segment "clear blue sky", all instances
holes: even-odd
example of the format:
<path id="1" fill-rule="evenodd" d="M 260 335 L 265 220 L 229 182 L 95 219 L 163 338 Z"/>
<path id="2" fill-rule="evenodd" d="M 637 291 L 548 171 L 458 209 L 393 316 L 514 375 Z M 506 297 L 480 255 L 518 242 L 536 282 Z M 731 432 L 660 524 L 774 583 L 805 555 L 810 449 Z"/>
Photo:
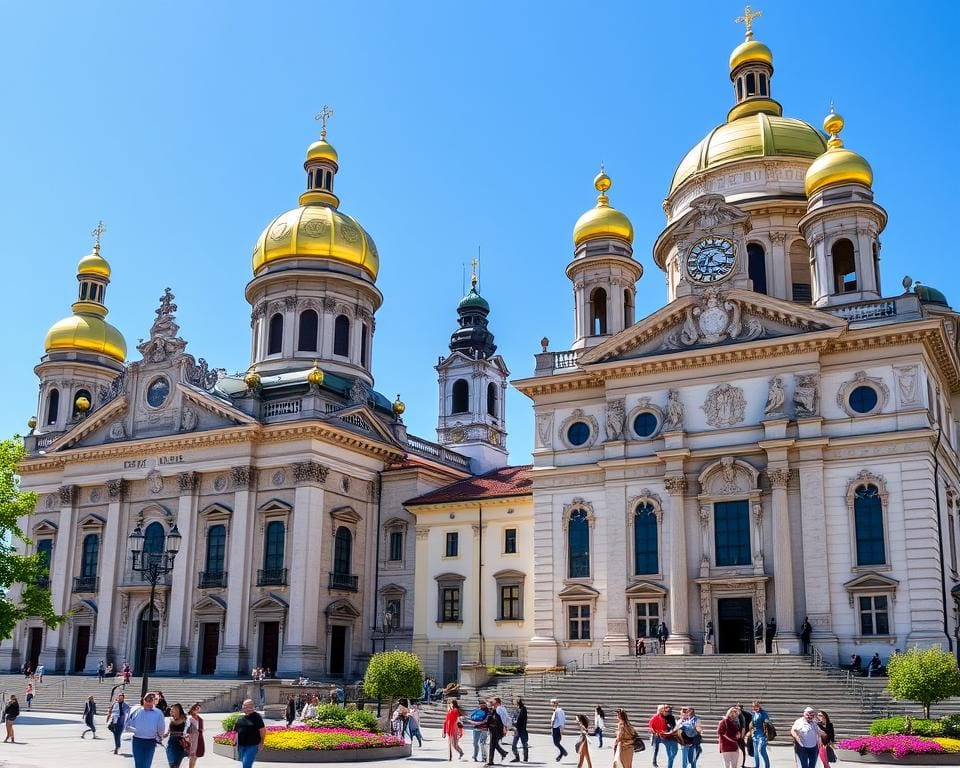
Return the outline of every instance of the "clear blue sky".
<path id="1" fill-rule="evenodd" d="M 115 270 L 106 301 L 131 350 L 147 332 L 163 287 L 174 289 L 187 350 L 233 372 L 249 365 L 249 308 L 243 296 L 253 243 L 269 219 L 294 205 L 304 184 L 302 155 L 319 130 L 312 117 L 324 103 L 336 109 L 328 135 L 342 158 L 336 187 L 344 210 L 358 218 L 375 239 L 383 260 L 373 366 L 378 390 L 405 399 L 410 431 L 435 440 L 437 356 L 446 353 L 462 283 L 462 266 L 482 247 L 482 292 L 492 304 L 491 327 L 514 378 L 529 375 L 542 335 L 563 350 L 572 340 L 571 286 L 565 276 L 574 221 L 595 201 L 591 181 L 602 159 L 614 181 L 610 201 L 630 216 L 636 228 L 635 255 L 647 270 L 638 287 L 638 316 L 665 303 L 663 275 L 652 262 L 651 247 L 664 222 L 661 203 L 676 164 L 689 148 L 724 118 L 732 100 L 726 58 L 743 37 L 739 3 L 541 2 L 315 2 L 5 3 L 1 10 L 4 118 L 0 121 L 6 377 L 0 434 L 22 431 L 35 406 L 37 383 L 34 373 L 47 327 L 70 312 L 77 260 L 91 249 L 90 230 L 100 218 L 107 224 L 102 250 Z M 898 293 L 904 273 L 939 287 L 960 307 L 956 262 L 958 86 L 956 3 L 759 3 L 756 37 L 772 47 L 775 61 L 773 92 L 787 114 L 820 124 L 831 96 L 848 122 L 843 138 L 874 165 L 876 200 L 890 212 L 881 264 L 884 293 Z M 529 461 L 533 418 L 527 399 L 512 390 L 508 402 L 511 460 Z"/>

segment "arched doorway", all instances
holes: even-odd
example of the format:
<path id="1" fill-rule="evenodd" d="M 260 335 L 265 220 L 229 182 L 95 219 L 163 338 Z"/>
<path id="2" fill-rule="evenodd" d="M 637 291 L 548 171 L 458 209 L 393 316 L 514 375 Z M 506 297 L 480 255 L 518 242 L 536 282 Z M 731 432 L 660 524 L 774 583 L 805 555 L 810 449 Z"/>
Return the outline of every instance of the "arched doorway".
<path id="1" fill-rule="evenodd" d="M 159 639 L 160 613 L 158 608 L 154 607 L 152 623 L 150 607 L 148 604 L 141 612 L 137 627 L 136 666 L 134 674 L 140 675 L 145 672 L 152 673 L 156 668 L 157 648 Z"/>

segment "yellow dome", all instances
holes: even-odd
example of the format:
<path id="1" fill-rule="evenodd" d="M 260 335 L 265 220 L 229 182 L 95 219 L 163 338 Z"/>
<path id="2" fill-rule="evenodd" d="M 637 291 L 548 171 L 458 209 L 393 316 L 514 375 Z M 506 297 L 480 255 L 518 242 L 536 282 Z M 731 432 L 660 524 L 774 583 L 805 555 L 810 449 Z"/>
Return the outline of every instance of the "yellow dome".
<path id="1" fill-rule="evenodd" d="M 758 41 L 752 39 L 748 39 L 736 47 L 730 55 L 729 64 L 731 72 L 743 64 L 750 62 L 759 62 L 769 64 L 772 68 L 773 62 L 773 58 L 771 50 L 764 44 Z"/>
<path id="2" fill-rule="evenodd" d="M 602 170 L 594 179 L 594 185 L 600 194 L 597 199 L 597 205 L 580 216 L 575 225 L 573 233 L 573 239 L 576 246 L 589 239 L 600 237 L 615 237 L 633 243 L 634 232 L 632 224 L 625 214 L 609 206 L 609 199 L 606 194 L 612 184 L 610 177 Z"/>
<path id="3" fill-rule="evenodd" d="M 843 118 L 832 111 L 824 120 L 824 127 L 830 134 L 827 151 L 815 160 L 808 169 L 805 176 L 805 192 L 808 197 L 828 186 L 839 184 L 856 183 L 871 187 L 873 180 L 873 174 L 871 166 L 862 156 L 843 147 L 843 143 L 839 136 L 844 124 Z"/>
<path id="4" fill-rule="evenodd" d="M 85 275 L 93 275 L 109 279 L 111 273 L 111 269 L 108 262 L 100 255 L 99 246 L 96 246 L 93 252 L 83 257 L 78 264 L 77 270 L 78 276 Z"/>
<path id="5" fill-rule="evenodd" d="M 334 147 L 323 138 L 321 138 L 309 146 L 306 158 L 307 162 L 319 160 L 325 160 L 338 165 L 338 155 Z"/>
<path id="6" fill-rule="evenodd" d="M 715 128 L 700 142 L 690 150 L 680 163 L 674 175 L 670 189 L 670 195 L 683 183 L 698 173 L 741 160 L 774 156 L 786 156 L 815 159 L 826 150 L 826 142 L 823 135 L 814 127 L 804 121 L 761 112 L 732 120 Z"/>
<path id="7" fill-rule="evenodd" d="M 123 364 L 126 357 L 126 344 L 121 332 L 97 315 L 85 313 L 78 313 L 54 323 L 46 335 L 44 345 L 46 352 L 61 351 L 79 351 L 103 354 Z"/>
<path id="8" fill-rule="evenodd" d="M 360 267 L 376 280 L 379 268 L 379 257 L 374 241 L 355 219 L 328 205 L 314 204 L 302 206 L 284 213 L 273 220 L 262 232 L 253 251 L 252 266 L 255 275 L 263 266 L 279 260 L 290 258 L 325 258 Z"/>

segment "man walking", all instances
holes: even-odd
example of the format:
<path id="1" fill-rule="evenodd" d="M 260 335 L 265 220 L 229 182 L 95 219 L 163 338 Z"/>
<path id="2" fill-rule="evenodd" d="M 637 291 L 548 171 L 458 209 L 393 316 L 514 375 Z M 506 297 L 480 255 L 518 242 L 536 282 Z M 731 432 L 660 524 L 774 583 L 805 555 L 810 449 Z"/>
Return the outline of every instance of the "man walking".
<path id="1" fill-rule="evenodd" d="M 559 700 L 554 698 L 549 701 L 553 708 L 553 712 L 551 720 L 551 727 L 553 742 L 559 753 L 556 759 L 557 763 L 568 754 L 561 744 L 562 732 L 565 725 L 565 715 L 564 711 L 560 706 Z"/>
<path id="2" fill-rule="evenodd" d="M 773 642 L 777 629 L 777 625 L 775 617 L 771 617 L 767 623 L 765 635 L 765 649 L 767 654 L 771 654 L 773 651 Z"/>
<path id="3" fill-rule="evenodd" d="M 470 713 L 468 719 L 473 728 L 473 761 L 477 762 L 479 753 L 479 762 L 486 762 L 486 747 L 488 735 L 487 719 L 489 714 L 487 703 L 482 699 L 478 701 L 478 707 Z"/>
<path id="4" fill-rule="evenodd" d="M 668 628 L 664 621 L 661 621 L 657 627 L 656 636 L 658 640 L 660 653 L 664 655 L 666 643 L 669 637 L 669 633 Z"/>
<path id="5" fill-rule="evenodd" d="M 527 729 L 527 723 L 528 713 L 521 697 L 517 696 L 514 700 L 515 709 L 514 718 L 514 726 L 515 732 L 512 744 L 512 750 L 514 757 L 510 762 L 520 762 L 520 756 L 517 749 L 518 742 L 522 745 L 523 753 L 523 763 L 528 762 L 529 753 L 528 750 L 528 743 L 529 739 Z"/>
<path id="6" fill-rule="evenodd" d="M 91 695 L 85 704 L 83 715 L 83 720 L 86 726 L 80 737 L 85 739 L 85 735 L 89 730 L 93 734 L 92 738 L 97 740 L 95 719 L 97 713 L 96 708 L 95 697 Z"/>
<path id="7" fill-rule="evenodd" d="M 125 730 L 133 732 L 132 747 L 135 768 L 148 768 L 152 765 L 155 747 L 162 742 L 165 734 L 165 719 L 161 711 L 156 708 L 156 694 L 149 692 L 144 698 L 141 706 L 134 709 L 126 720 Z"/>
<path id="8" fill-rule="evenodd" d="M 812 626 L 807 616 L 805 618 L 800 628 L 800 638 L 802 646 L 802 653 L 806 656 L 809 652 L 812 633 Z"/>
<path id="9" fill-rule="evenodd" d="M 99 683 L 103 684 L 106 668 L 103 660 L 100 660 L 97 671 Z"/>
<path id="10" fill-rule="evenodd" d="M 794 741 L 795 751 L 800 768 L 816 768 L 822 736 L 826 735 L 815 720 L 815 709 L 808 707 L 803 711 L 803 716 L 795 721 L 791 729 L 791 735 Z"/>
<path id="11" fill-rule="evenodd" d="M 492 766 L 495 761 L 495 753 L 499 753 L 502 761 L 509 754 L 499 744 L 506 732 L 509 717 L 499 698 L 494 697 L 488 710 L 487 725 L 490 742 L 487 764 Z"/>

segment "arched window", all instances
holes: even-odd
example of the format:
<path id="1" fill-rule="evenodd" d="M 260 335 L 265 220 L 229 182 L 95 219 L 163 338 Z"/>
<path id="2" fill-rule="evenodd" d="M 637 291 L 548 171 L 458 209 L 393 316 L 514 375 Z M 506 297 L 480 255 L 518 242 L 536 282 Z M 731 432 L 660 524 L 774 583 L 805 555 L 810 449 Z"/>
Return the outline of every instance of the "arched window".
<path id="1" fill-rule="evenodd" d="M 469 411 L 469 383 L 464 379 L 459 379 L 454 382 L 452 390 L 452 406 L 451 413 L 465 413 Z"/>
<path id="2" fill-rule="evenodd" d="M 364 322 L 361 326 L 361 337 L 360 360 L 362 366 L 367 367 L 368 354 L 367 351 L 369 334 L 368 327 Z"/>
<path id="3" fill-rule="evenodd" d="M 275 572 L 283 568 L 285 540 L 285 527 L 283 522 L 274 520 L 267 524 L 265 532 L 264 559 L 264 571 Z"/>
<path id="4" fill-rule="evenodd" d="M 835 293 L 853 292 L 858 290 L 854 247 L 851 241 L 844 238 L 835 242 L 831 250 L 833 262 L 833 270 Z"/>
<path id="5" fill-rule="evenodd" d="M 604 289 L 598 287 L 593 290 L 590 296 L 590 335 L 605 335 L 607 332 L 607 295 Z"/>
<path id="6" fill-rule="evenodd" d="M 624 316 L 625 328 L 634 325 L 634 313 L 635 309 L 634 304 L 634 296 L 632 291 L 628 289 L 624 289 Z"/>
<path id="7" fill-rule="evenodd" d="M 165 531 L 163 525 L 158 522 L 152 522 L 147 527 L 144 533 L 143 554 L 163 554 L 165 546 Z"/>
<path id="8" fill-rule="evenodd" d="M 860 485 L 855 491 L 854 506 L 854 516 L 856 536 L 856 554 L 858 566 L 882 565 L 886 563 L 882 504 L 879 489 L 874 484 Z"/>
<path id="9" fill-rule="evenodd" d="M 90 391 L 86 389 L 80 389 L 74 394 L 72 418 L 77 419 L 85 415 L 89 410 L 94 402 Z M 85 398 L 88 404 L 88 408 L 84 410 L 81 410 L 78 405 L 78 401 L 82 398 Z"/>
<path id="10" fill-rule="evenodd" d="M 271 316 L 269 323 L 267 355 L 269 355 L 281 353 L 283 340 L 283 316 L 279 312 Z"/>
<path id="11" fill-rule="evenodd" d="M 766 74 L 760 72 L 759 79 L 759 91 L 761 96 L 767 96 L 767 79 Z"/>
<path id="12" fill-rule="evenodd" d="M 333 569 L 335 574 L 340 575 L 349 575 L 351 571 L 352 545 L 352 535 L 349 529 L 343 526 L 339 526 L 335 534 Z"/>
<path id="13" fill-rule="evenodd" d="M 346 357 L 349 356 L 349 344 L 350 322 L 346 315 L 341 314 L 336 317 L 334 325 L 334 346 L 333 350 L 334 354 Z"/>
<path id="14" fill-rule="evenodd" d="M 222 574 L 224 569 L 225 557 L 226 529 L 224 524 L 218 524 L 213 526 L 209 529 L 207 538 L 206 561 L 206 566 L 205 570 L 208 576 L 216 574 Z"/>
<path id="15" fill-rule="evenodd" d="M 318 313 L 310 308 L 301 313 L 299 317 L 298 342 L 298 351 L 303 351 L 316 352 L 318 349 Z"/>
<path id="16" fill-rule="evenodd" d="M 634 519 L 634 545 L 635 575 L 659 574 L 657 528 L 657 519 L 653 505 L 649 502 L 642 502 L 635 508 Z"/>
<path id="17" fill-rule="evenodd" d="M 742 77 L 737 77 L 737 98 L 740 102 L 743 98 L 743 81 Z"/>
<path id="18" fill-rule="evenodd" d="M 568 523 L 568 570 L 569 578 L 590 578 L 590 555 L 589 548 L 590 528 L 587 510 L 581 509 L 575 509 L 570 515 Z"/>
<path id="19" fill-rule="evenodd" d="M 805 304 L 809 304 L 812 300 L 810 258 L 809 249 L 804 241 L 797 239 L 791 245 L 789 251 L 790 270 L 793 301 Z"/>
<path id="20" fill-rule="evenodd" d="M 314 184 L 314 175 L 313 170 L 308 171 L 307 188 L 309 189 L 313 188 Z"/>
<path id="21" fill-rule="evenodd" d="M 81 577 L 88 578 L 97 577 L 99 553 L 99 535 L 95 534 L 89 534 L 83 538 L 81 566 Z"/>
<path id="22" fill-rule="evenodd" d="M 765 253 L 763 247 L 757 243 L 750 243 L 747 245 L 748 263 L 748 275 L 752 282 L 754 291 L 763 294 L 767 294 L 767 285 Z"/>
<path id="23" fill-rule="evenodd" d="M 52 389 L 49 394 L 48 399 L 46 424 L 51 425 L 57 422 L 59 414 L 59 406 L 60 394 L 58 389 Z"/>
<path id="24" fill-rule="evenodd" d="M 756 95 L 756 77 L 754 73 L 748 73 L 746 76 L 746 85 L 747 97 Z"/>
<path id="25" fill-rule="evenodd" d="M 489 382 L 487 388 L 487 413 L 491 416 L 497 417 L 498 414 L 497 409 L 497 387 L 495 383 Z"/>

